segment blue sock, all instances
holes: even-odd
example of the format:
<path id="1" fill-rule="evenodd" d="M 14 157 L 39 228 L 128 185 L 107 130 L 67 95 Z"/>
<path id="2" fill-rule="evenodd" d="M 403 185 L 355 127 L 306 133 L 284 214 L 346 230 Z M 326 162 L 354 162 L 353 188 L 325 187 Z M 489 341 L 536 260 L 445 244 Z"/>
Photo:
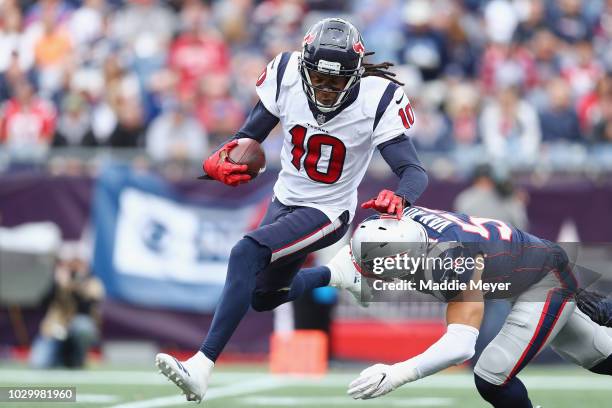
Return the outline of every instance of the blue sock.
<path id="1" fill-rule="evenodd" d="M 225 285 L 219 302 L 217 306 L 211 326 L 206 338 L 200 349 L 207 358 L 214 362 L 220 354 L 249 308 L 252 293 L 255 287 L 257 273 L 266 268 L 270 261 L 271 255 L 270 249 L 259 244 L 251 238 L 245 237 L 238 242 L 231 251 Z"/>
<path id="2" fill-rule="evenodd" d="M 517 377 L 513 377 L 510 381 L 502 385 L 495 385 L 488 382 L 479 377 L 478 375 L 474 374 L 475 383 L 479 393 L 482 397 L 496 408 L 533 408 L 526 389 L 524 385 Z"/>
<path id="3" fill-rule="evenodd" d="M 252 302 L 253 309 L 257 311 L 267 311 L 272 310 L 280 305 L 294 300 L 300 297 L 303 293 L 316 288 L 328 285 L 330 280 L 330 270 L 325 266 L 303 269 L 298 272 L 292 281 L 289 291 L 283 291 L 265 292 L 261 293 L 256 291 L 253 295 Z"/>

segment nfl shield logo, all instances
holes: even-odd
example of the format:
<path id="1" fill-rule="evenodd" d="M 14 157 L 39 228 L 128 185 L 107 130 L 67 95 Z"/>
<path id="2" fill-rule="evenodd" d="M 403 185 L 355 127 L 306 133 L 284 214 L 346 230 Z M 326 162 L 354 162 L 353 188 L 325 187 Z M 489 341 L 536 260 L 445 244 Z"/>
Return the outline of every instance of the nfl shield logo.
<path id="1" fill-rule="evenodd" d="M 318 114 L 316 117 L 317 122 L 320 126 L 321 125 L 326 122 L 326 116 L 323 114 Z"/>

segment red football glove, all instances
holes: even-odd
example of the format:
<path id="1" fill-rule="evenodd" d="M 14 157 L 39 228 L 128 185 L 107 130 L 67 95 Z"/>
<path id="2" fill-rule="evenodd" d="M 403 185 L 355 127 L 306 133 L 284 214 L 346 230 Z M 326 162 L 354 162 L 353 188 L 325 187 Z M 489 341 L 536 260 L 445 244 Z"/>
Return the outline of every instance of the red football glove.
<path id="1" fill-rule="evenodd" d="M 404 205 L 404 200 L 402 197 L 395 195 L 394 191 L 386 190 L 382 190 L 375 199 L 372 199 L 361 204 L 361 208 L 367 209 L 370 208 L 382 213 L 395 214 L 398 220 L 402 218 L 403 211 Z"/>
<path id="2" fill-rule="evenodd" d="M 222 147 L 205 160 L 203 164 L 203 169 L 210 178 L 217 180 L 227 185 L 234 186 L 249 181 L 252 177 L 248 174 L 244 173 L 247 171 L 247 165 L 240 165 L 232 163 L 227 159 L 228 157 L 229 151 L 239 144 L 237 140 L 233 140 Z"/>

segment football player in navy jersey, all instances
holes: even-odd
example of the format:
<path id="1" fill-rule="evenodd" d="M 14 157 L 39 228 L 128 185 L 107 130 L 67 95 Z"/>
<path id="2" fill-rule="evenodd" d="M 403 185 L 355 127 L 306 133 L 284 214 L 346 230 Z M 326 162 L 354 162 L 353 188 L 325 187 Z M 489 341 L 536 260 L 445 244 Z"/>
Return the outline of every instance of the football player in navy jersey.
<path id="1" fill-rule="evenodd" d="M 400 84 L 388 70 L 390 63 L 372 64 L 365 62 L 366 50 L 359 32 L 349 21 L 330 17 L 315 24 L 305 35 L 301 51 L 281 53 L 268 64 L 255 85 L 259 100 L 236 135 L 204 161 L 203 168 L 209 178 L 233 186 L 250 181 L 246 165 L 234 164 L 226 160 L 228 152 L 237 145 L 236 139 L 247 138 L 262 142 L 278 123 L 282 126 L 284 138 L 281 154 L 281 170 L 274 188 L 274 197 L 259 228 L 249 233 L 234 246 L 230 255 L 225 285 L 210 328 L 200 350 L 184 363 L 164 353 L 156 355 L 156 364 L 162 373 L 173 381 L 186 395 L 188 400 L 200 401 L 205 395 L 214 363 L 250 306 L 257 311 L 271 310 L 282 303 L 293 300 L 309 289 L 326 285 L 347 289 L 358 296 L 360 292 L 359 275 L 336 275 L 327 268 L 299 271 L 308 254 L 337 242 L 347 230 L 357 206 L 357 190 L 376 148 L 400 180 L 397 190 L 382 190 L 377 197 L 362 204 L 362 208 L 371 208 L 401 218 L 403 208 L 415 203 L 429 181 L 407 132 L 414 123 L 414 111 Z"/>
<path id="2" fill-rule="evenodd" d="M 394 278 L 396 282 L 415 282 L 414 289 L 434 296 L 447 304 L 446 317 L 448 331 L 422 354 L 392 365 L 377 364 L 366 369 L 349 385 L 348 394 L 357 399 L 377 398 L 407 383 L 412 382 L 472 358 L 484 310 L 483 298 L 508 298 L 512 304 L 512 309 L 499 333 L 484 350 L 474 369 L 475 382 L 480 395 L 496 408 L 532 408 L 527 390 L 517 375 L 545 346 L 550 345 L 562 357 L 595 373 L 612 375 L 612 341 L 603 328 L 591 320 L 575 306 L 574 297 L 579 290 L 566 252 L 558 245 L 514 228 L 498 220 L 412 206 L 405 210 L 403 219 L 397 220 L 383 215 L 370 217 L 358 226 L 349 245 L 340 250 L 327 266 L 333 274 L 351 274 L 355 269 L 379 282 Z M 393 259 L 399 254 L 406 254 L 414 259 L 427 259 L 409 272 L 404 266 L 399 269 L 391 263 L 388 270 L 374 270 L 378 259 Z M 428 262 L 432 259 L 451 259 L 450 263 Z M 469 266 L 466 259 L 473 259 Z"/>

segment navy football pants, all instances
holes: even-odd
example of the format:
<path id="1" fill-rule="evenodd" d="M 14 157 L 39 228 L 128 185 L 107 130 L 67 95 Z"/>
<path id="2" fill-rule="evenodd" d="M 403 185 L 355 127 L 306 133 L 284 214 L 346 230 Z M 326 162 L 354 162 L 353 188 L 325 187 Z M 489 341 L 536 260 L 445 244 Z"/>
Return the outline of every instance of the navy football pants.
<path id="1" fill-rule="evenodd" d="M 322 211 L 313 208 L 300 206 L 285 206 L 274 198 L 259 228 L 249 233 L 233 247 L 230 257 L 225 286 L 208 334 L 200 350 L 214 362 L 229 340 L 250 305 L 256 310 L 269 310 L 300 295 L 303 291 L 326 284 L 329 280 L 329 272 L 323 266 L 321 271 L 303 271 L 292 284 L 308 254 L 331 245 L 338 241 L 348 230 L 348 210 L 331 222 Z"/>

